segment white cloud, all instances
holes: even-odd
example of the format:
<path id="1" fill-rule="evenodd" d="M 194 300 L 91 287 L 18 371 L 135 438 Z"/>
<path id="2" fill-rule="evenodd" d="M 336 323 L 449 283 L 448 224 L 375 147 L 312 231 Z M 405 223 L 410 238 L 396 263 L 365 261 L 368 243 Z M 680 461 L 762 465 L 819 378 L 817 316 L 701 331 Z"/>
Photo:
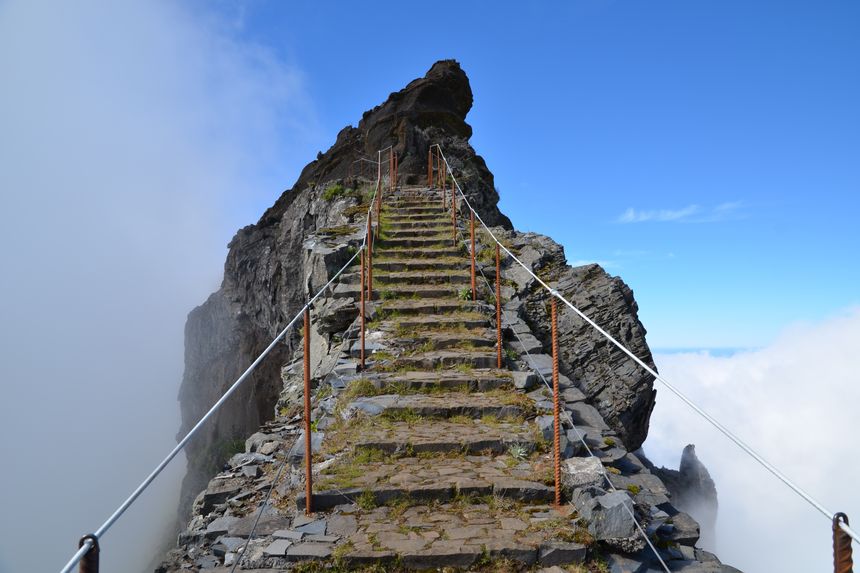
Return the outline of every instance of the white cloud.
<path id="1" fill-rule="evenodd" d="M 135 2 L 87 1 L 70 3 L 25 0 L 0 2 L 0 194 L 0 263 L 4 277 L 0 294 L 0 378 L 5 392 L 0 404 L 0 457 L 9 463 L 0 492 L 0 552 L 3 571 L 30 571 L 36 554 L 42 570 L 58 569 L 72 553 L 80 535 L 96 528 L 173 445 L 178 424 L 177 391 L 182 372 L 184 319 L 188 311 L 218 286 L 227 242 L 237 226 L 253 221 L 297 173 L 300 162 L 319 148 L 314 115 L 299 72 L 265 49 L 242 41 L 230 24 L 219 20 L 203 2 L 192 8 L 171 1 Z M 158 542 L 170 535 L 183 459 L 179 460 L 104 538 L 102 557 L 105 570 L 140 572 L 148 568 Z"/>
<path id="2" fill-rule="evenodd" d="M 860 309 L 853 309 L 819 324 L 795 325 L 767 348 L 726 357 L 714 357 L 704 353 L 657 355 L 655 359 L 662 374 L 784 472 L 833 511 L 843 511 L 860 520 L 860 504 L 855 491 L 860 472 L 860 447 L 854 438 L 860 434 L 860 418 L 856 413 L 860 395 L 855 359 L 860 342 Z M 750 573 L 777 571 L 800 572 L 827 570 L 832 562 L 829 522 L 657 383 L 658 398 L 645 451 L 656 463 L 676 467 L 681 450 L 688 442 L 697 444 L 697 453 L 714 477 L 719 494 L 720 510 L 717 527 L 717 553 L 724 561 Z"/>
<path id="3" fill-rule="evenodd" d="M 739 218 L 744 215 L 740 211 L 744 204 L 739 201 L 721 203 L 712 208 L 704 208 L 696 204 L 692 204 L 682 208 L 674 209 L 646 210 L 638 210 L 631 207 L 627 209 L 615 219 L 617 223 L 670 222 L 697 223 L 715 222 Z"/>

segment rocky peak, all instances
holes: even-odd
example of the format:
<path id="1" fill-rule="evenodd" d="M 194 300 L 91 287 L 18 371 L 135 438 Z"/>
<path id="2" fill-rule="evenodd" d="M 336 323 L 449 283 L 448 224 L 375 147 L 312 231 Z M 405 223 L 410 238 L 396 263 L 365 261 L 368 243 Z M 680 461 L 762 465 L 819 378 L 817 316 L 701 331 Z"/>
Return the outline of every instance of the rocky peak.
<path id="1" fill-rule="evenodd" d="M 562 248 L 546 236 L 514 232 L 510 220 L 498 210 L 493 174 L 468 142 L 473 130 L 464 120 L 472 105 L 472 93 L 467 76 L 456 61 L 446 60 L 435 63 L 423 78 L 416 79 L 375 108 L 365 112 L 357 127 L 349 126 L 340 131 L 334 144 L 303 169 L 296 183 L 265 212 L 258 223 L 242 228 L 231 241 L 221 288 L 190 313 L 186 326 L 185 371 L 179 397 L 182 415 L 180 434 L 184 434 L 281 330 L 310 294 L 316 292 L 347 260 L 362 234 L 355 215 L 363 211 L 371 180 L 355 176 L 352 163 L 361 157 L 376 159 L 376 150 L 392 145 L 399 158 L 401 182 L 405 185 L 425 183 L 428 148 L 439 142 L 470 201 L 482 218 L 520 254 L 520 258 L 534 271 L 554 282 L 562 293 L 599 318 L 604 326 L 641 356 L 651 358 L 631 290 L 621 281 L 595 266 L 572 268 L 567 266 Z M 593 405 L 583 411 L 583 422 L 598 424 L 594 409 L 631 451 L 645 439 L 654 397 L 651 380 L 591 330 L 562 310 L 562 370 Z M 193 500 L 233 451 L 233 447 L 273 417 L 282 392 L 281 367 L 293 360 L 295 337 L 276 348 L 188 448 L 188 473 L 185 479 L 180 510 L 184 522 Z M 514 352 L 531 351 L 545 367 L 549 345 L 546 294 L 522 269 L 507 262 L 504 267 L 506 314 L 530 329 L 523 341 L 512 340 Z M 337 319 L 320 340 L 318 356 L 328 354 L 342 324 Z M 339 303 L 339 316 L 349 325 L 355 312 L 348 299 Z M 506 334 L 513 340 L 513 327 Z M 344 193 L 327 193 L 340 188 Z"/>

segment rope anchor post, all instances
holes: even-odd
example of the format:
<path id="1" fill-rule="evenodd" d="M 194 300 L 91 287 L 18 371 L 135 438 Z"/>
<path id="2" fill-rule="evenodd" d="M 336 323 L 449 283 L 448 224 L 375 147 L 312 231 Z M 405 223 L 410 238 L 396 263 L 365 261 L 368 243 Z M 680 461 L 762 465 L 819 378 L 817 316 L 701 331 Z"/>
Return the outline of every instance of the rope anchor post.
<path id="1" fill-rule="evenodd" d="M 85 543 L 89 541 L 91 545 L 89 550 L 83 556 L 79 563 L 79 573 L 99 573 L 100 549 L 97 537 L 93 534 L 88 534 L 81 538 L 78 545 L 79 549 L 84 546 Z"/>
<path id="2" fill-rule="evenodd" d="M 849 525 L 848 517 L 843 513 L 838 513 L 834 515 L 832 522 L 834 558 L 834 573 L 853 573 L 853 561 L 852 538 L 842 529 L 841 524 Z"/>

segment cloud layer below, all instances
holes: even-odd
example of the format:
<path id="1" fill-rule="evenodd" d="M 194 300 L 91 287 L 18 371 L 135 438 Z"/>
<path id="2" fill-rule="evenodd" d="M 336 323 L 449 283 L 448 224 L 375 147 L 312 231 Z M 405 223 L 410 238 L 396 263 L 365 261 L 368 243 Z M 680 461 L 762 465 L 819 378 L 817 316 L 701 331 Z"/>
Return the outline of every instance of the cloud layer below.
<path id="1" fill-rule="evenodd" d="M 860 394 L 855 357 L 860 346 L 860 309 L 854 308 L 819 324 L 795 324 L 767 348 L 718 358 L 705 353 L 656 355 L 655 359 L 662 374 L 828 508 L 860 517 L 856 484 L 860 475 L 860 446 L 855 439 L 860 433 L 860 419 L 857 415 Z M 658 384 L 658 398 L 645 451 L 656 463 L 677 468 L 681 450 L 688 443 L 696 443 L 697 453 L 716 481 L 720 503 L 715 550 L 721 559 L 749 573 L 826 571 L 832 564 L 830 522 Z"/>
<path id="2" fill-rule="evenodd" d="M 0 401 L 0 457 L 7 463 L 0 493 L 0 573 L 59 569 L 74 551 L 79 537 L 97 527 L 172 447 L 179 422 L 176 396 L 182 372 L 184 315 L 218 286 L 227 242 L 236 228 L 259 217 L 259 205 L 269 205 L 320 143 L 300 72 L 261 47 L 245 42 L 231 23 L 217 19 L 202 3 L 193 9 L 171 1 L 129 2 L 92 1 L 64 3 L 25 0 L 0 2 L 0 159 L 0 226 L 2 281 L 0 296 L 0 376 L 5 394 Z M 147 570 L 159 544 L 170 537 L 184 460 L 179 458 L 103 540 L 103 569 L 127 573 Z"/>

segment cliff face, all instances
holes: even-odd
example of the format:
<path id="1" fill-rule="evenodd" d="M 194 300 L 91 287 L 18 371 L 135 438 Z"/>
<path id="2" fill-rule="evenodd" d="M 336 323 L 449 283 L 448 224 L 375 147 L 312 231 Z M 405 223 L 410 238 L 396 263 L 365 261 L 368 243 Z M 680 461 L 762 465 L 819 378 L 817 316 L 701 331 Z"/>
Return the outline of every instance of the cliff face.
<path id="1" fill-rule="evenodd" d="M 567 267 L 562 248 L 546 237 L 514 232 L 509 219 L 500 212 L 492 174 L 468 142 L 473 130 L 464 120 L 473 103 L 469 80 L 456 61 L 438 61 L 427 73 L 364 114 L 357 127 L 349 126 L 340 131 L 333 146 L 305 167 L 295 185 L 281 196 L 256 224 L 241 229 L 230 243 L 222 285 L 205 303 L 191 312 L 186 325 L 186 367 L 179 396 L 182 416 L 181 436 L 189 429 L 279 332 L 312 292 L 316 292 L 350 256 L 347 245 L 355 229 L 345 228 L 360 211 L 361 193 L 347 194 L 334 200 L 324 198 L 322 192 L 336 183 L 360 189 L 363 182 L 350 179 L 359 158 L 376 159 L 376 151 L 391 145 L 400 158 L 401 183 L 410 184 L 425 182 L 428 147 L 440 142 L 469 199 L 488 225 L 497 227 L 531 268 L 558 283 L 558 289 L 649 363 L 650 355 L 631 290 L 618 278 L 608 276 L 599 266 Z M 639 447 L 645 438 L 654 398 L 651 379 L 581 321 L 562 308 L 560 319 L 562 371 L 581 389 L 631 451 Z M 280 369 L 290 358 L 296 342 L 294 337 L 275 349 L 188 448 L 188 471 L 181 490 L 180 519 L 187 521 L 192 500 L 234 450 L 233 444 L 245 438 L 273 416 L 282 386 Z M 548 348 L 547 296 L 521 269 L 507 265 L 504 271 L 510 284 L 505 311 L 525 321 L 535 333 L 533 351 Z"/>

